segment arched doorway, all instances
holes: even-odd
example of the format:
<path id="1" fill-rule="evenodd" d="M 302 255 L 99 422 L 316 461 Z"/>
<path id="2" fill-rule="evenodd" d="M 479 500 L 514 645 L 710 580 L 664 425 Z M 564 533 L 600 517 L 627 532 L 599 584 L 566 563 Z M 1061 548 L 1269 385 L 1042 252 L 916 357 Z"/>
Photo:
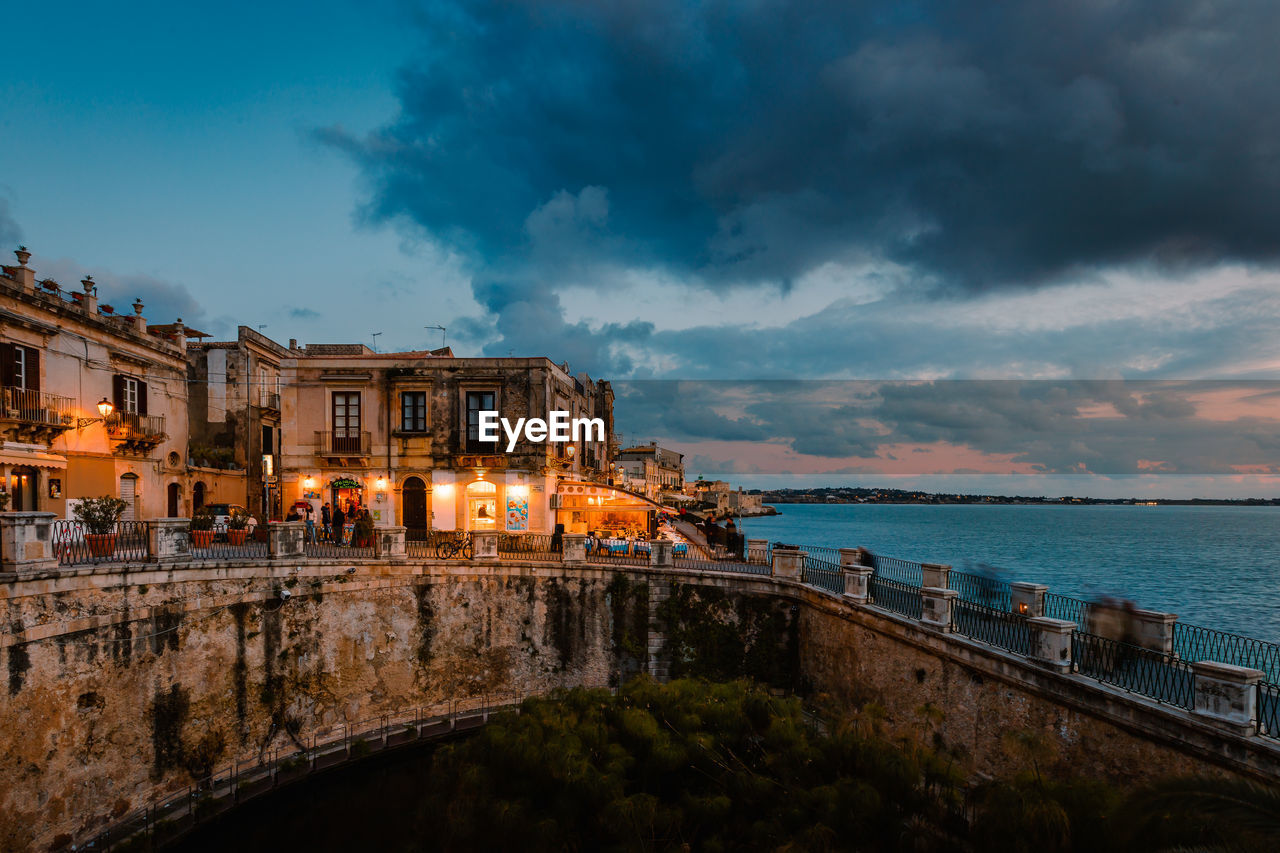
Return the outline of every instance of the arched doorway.
<path id="1" fill-rule="evenodd" d="M 38 473 L 36 469 L 25 467 L 13 468 L 8 485 L 10 497 L 10 504 L 8 508 L 11 511 L 38 511 Z"/>
<path id="2" fill-rule="evenodd" d="M 409 531 L 426 531 L 429 526 L 425 482 L 419 477 L 411 476 L 404 481 L 402 489 L 402 499 L 403 505 L 402 524 Z"/>
<path id="3" fill-rule="evenodd" d="M 202 482 L 196 482 L 193 487 L 192 504 L 193 513 L 200 510 L 205 505 L 205 484 Z"/>
<path id="4" fill-rule="evenodd" d="M 466 486 L 467 504 L 467 530 L 492 530 L 496 529 L 497 514 L 496 509 L 496 487 L 493 483 L 483 480 L 478 480 Z"/>
<path id="5" fill-rule="evenodd" d="M 120 517 L 121 521 L 135 521 L 138 517 L 137 507 L 138 483 L 138 475 L 130 473 L 120 476 L 120 498 L 126 503 L 126 508 Z"/>
<path id="6" fill-rule="evenodd" d="M 180 487 L 178 483 L 170 483 L 167 488 L 167 516 L 170 518 L 175 518 L 180 516 Z"/>

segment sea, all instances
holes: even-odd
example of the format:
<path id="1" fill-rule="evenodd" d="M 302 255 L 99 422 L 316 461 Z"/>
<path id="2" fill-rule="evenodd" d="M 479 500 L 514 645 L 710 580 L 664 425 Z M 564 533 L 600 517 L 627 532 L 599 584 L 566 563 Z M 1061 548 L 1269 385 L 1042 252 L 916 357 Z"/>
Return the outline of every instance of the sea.
<path id="1" fill-rule="evenodd" d="M 1140 607 L 1178 614 L 1179 621 L 1280 643 L 1280 507 L 1188 506 L 789 504 L 776 504 L 779 515 L 740 520 L 747 536 L 794 544 L 836 547 L 865 547 L 878 554 L 972 570 L 984 566 L 996 568 L 1004 579 L 1045 583 L 1051 592 L 1089 599 L 1106 594 L 1130 599 Z"/>

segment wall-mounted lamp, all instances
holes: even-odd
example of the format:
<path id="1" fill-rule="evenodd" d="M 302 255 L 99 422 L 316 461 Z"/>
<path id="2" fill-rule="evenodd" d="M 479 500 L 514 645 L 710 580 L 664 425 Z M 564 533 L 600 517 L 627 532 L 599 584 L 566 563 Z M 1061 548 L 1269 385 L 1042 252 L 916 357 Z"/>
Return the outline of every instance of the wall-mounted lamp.
<path id="1" fill-rule="evenodd" d="M 385 491 L 387 488 L 387 481 L 386 477 L 379 476 L 375 483 L 375 488 L 379 491 Z"/>
<path id="2" fill-rule="evenodd" d="M 82 429 L 91 424 L 98 422 L 104 422 L 110 417 L 114 410 L 114 405 L 105 397 L 97 404 L 97 408 L 100 413 L 100 417 L 96 418 L 77 418 L 77 429 Z"/>
<path id="3" fill-rule="evenodd" d="M 312 490 L 315 486 L 315 478 L 310 476 L 305 477 L 303 483 L 305 489 Z"/>
<path id="4" fill-rule="evenodd" d="M 1022 615 L 1026 615 L 1029 611 L 1028 604 L 1025 602 L 1020 602 L 1018 605 L 1018 612 Z"/>

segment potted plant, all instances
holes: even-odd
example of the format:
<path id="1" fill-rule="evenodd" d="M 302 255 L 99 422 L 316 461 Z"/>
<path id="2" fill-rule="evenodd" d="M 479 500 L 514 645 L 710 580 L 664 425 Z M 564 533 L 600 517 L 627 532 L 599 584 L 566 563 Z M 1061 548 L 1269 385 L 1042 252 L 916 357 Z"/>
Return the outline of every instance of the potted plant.
<path id="1" fill-rule="evenodd" d="M 116 524 L 128 505 L 124 500 L 109 495 L 82 499 L 73 510 L 74 517 L 87 529 L 86 538 L 91 556 L 97 558 L 109 556 L 114 552 L 116 537 Z"/>
<path id="2" fill-rule="evenodd" d="M 6 491 L 0 490 L 0 511 L 4 511 L 7 507 L 9 503 L 10 497 L 9 493 Z"/>
<path id="3" fill-rule="evenodd" d="M 214 537 L 215 515 L 209 507 L 201 507 L 193 516 L 191 526 L 191 540 L 194 547 L 201 548 L 211 547 Z"/>
<path id="4" fill-rule="evenodd" d="M 366 513 L 359 516 L 354 523 L 353 536 L 354 543 L 356 547 L 371 547 L 372 543 L 374 526 L 372 518 Z"/>
<path id="5" fill-rule="evenodd" d="M 227 523 L 228 529 L 227 533 L 230 544 L 234 546 L 244 545 L 247 537 L 247 529 L 250 516 L 248 512 L 242 509 L 237 508 L 230 511 Z"/>

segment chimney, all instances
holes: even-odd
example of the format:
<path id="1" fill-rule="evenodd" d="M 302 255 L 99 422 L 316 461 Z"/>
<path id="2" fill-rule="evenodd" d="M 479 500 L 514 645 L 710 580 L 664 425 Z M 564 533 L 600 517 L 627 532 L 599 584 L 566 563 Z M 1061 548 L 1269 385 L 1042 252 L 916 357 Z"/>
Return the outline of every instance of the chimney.
<path id="1" fill-rule="evenodd" d="M 136 298 L 133 304 L 134 314 L 136 315 L 132 318 L 135 331 L 140 334 L 145 334 L 147 327 L 145 318 L 142 315 L 143 308 L 144 306 L 140 298 Z"/>
<path id="2" fill-rule="evenodd" d="M 19 266 L 16 271 L 15 280 L 21 285 L 24 290 L 30 291 L 34 291 L 35 287 L 34 271 L 26 265 L 30 257 L 30 253 L 25 246 L 20 246 L 14 253 L 19 262 Z"/>
<path id="3" fill-rule="evenodd" d="M 98 309 L 98 298 L 95 284 L 91 275 L 87 275 L 81 282 L 83 289 L 83 293 L 79 301 L 80 306 L 85 313 L 91 316 L 97 315 Z"/>
<path id="4" fill-rule="evenodd" d="M 291 350 L 295 350 L 298 348 L 297 343 L 297 339 L 290 338 L 288 342 L 288 348 Z"/>

